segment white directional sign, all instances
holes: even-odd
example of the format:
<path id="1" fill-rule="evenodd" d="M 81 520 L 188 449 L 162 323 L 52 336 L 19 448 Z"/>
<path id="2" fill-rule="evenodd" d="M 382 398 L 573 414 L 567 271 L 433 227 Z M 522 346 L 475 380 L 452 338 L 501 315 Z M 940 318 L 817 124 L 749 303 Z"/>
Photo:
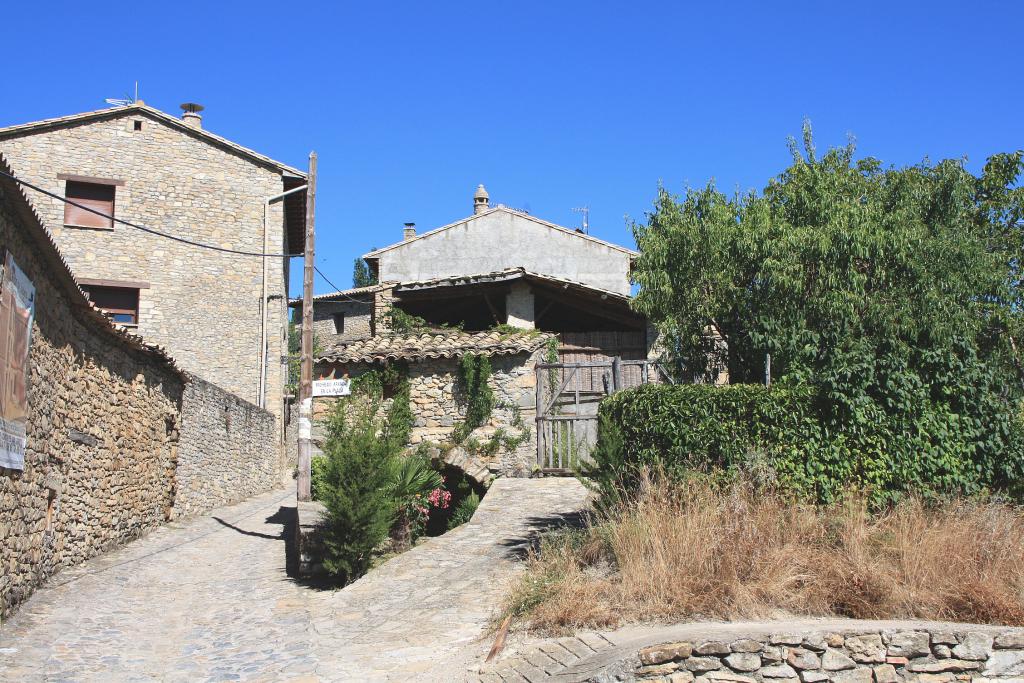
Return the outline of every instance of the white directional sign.
<path id="1" fill-rule="evenodd" d="M 319 380 L 313 380 L 313 397 L 330 396 L 347 396 L 351 394 L 351 380 L 343 378 L 341 379 Z"/>

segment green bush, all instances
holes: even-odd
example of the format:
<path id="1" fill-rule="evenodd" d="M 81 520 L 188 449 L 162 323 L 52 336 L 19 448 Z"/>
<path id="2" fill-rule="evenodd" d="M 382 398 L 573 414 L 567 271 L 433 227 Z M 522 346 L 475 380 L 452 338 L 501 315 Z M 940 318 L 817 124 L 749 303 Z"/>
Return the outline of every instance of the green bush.
<path id="1" fill-rule="evenodd" d="M 316 456 L 311 459 L 311 496 L 313 500 L 321 501 L 323 493 L 326 489 L 326 483 L 324 479 L 327 467 L 327 458 L 324 456 Z"/>
<path id="2" fill-rule="evenodd" d="M 391 490 L 395 456 L 387 436 L 387 425 L 376 417 L 378 405 L 376 401 L 341 401 L 328 422 L 322 469 L 317 486 L 318 499 L 325 505 L 328 514 L 322 533 L 326 552 L 325 567 L 346 582 L 356 579 L 369 568 L 373 552 L 387 537 L 395 518 L 396 510 Z"/>
<path id="3" fill-rule="evenodd" d="M 740 448 L 764 449 L 785 484 L 827 498 L 844 484 L 870 489 L 876 502 L 890 502 L 904 491 L 976 493 L 1017 489 L 1022 476 L 1020 446 L 1014 439 L 1024 401 L 1024 280 L 1021 275 L 1024 151 L 993 155 L 976 176 L 961 159 L 896 168 L 870 158 L 857 158 L 853 145 L 817 153 L 808 123 L 802 150 L 792 141 L 793 163 L 758 192 L 727 195 L 710 184 L 677 197 L 662 189 L 645 224 L 633 225 L 640 254 L 631 273 L 640 290 L 632 305 L 658 327 L 669 364 L 681 380 L 714 376 L 720 363 L 727 365 L 730 381 L 740 384 L 762 382 L 769 353 L 773 380 L 780 386 L 812 385 L 814 394 L 805 414 L 813 418 L 810 433 L 794 438 L 773 414 L 753 425 L 754 435 L 733 421 L 736 415 L 772 407 L 744 393 L 720 393 L 711 388 L 668 390 L 667 397 L 693 391 L 699 405 L 643 406 L 630 410 L 660 410 L 698 422 L 673 427 L 683 435 L 657 433 L 656 451 L 668 446 L 674 458 L 732 459 Z M 722 424 L 703 419 L 709 406 Z M 738 428 L 735 444 L 723 441 Z M 679 449 L 711 447 L 685 454 Z"/>
<path id="4" fill-rule="evenodd" d="M 390 492 L 396 507 L 396 517 L 390 533 L 398 550 L 403 550 L 411 546 L 425 531 L 431 505 L 429 498 L 431 492 L 444 486 L 444 481 L 440 473 L 432 468 L 428 460 L 415 454 L 394 459 Z"/>
<path id="5" fill-rule="evenodd" d="M 600 436 L 590 464 L 583 469 L 607 502 L 623 491 L 632 490 L 642 469 L 662 469 L 675 477 L 697 472 L 729 475 L 739 472 L 809 499 L 828 502 L 849 487 L 867 490 L 876 506 L 889 503 L 908 491 L 926 495 L 969 494 L 998 491 L 1015 493 L 1024 460 L 1019 439 L 1012 436 L 1023 429 L 1019 420 L 998 426 L 998 411 L 988 423 L 964 411 L 939 410 L 944 404 L 933 403 L 931 413 L 905 411 L 893 406 L 887 411 L 873 410 L 869 419 L 854 421 L 840 413 L 821 390 L 807 386 L 701 385 L 649 385 L 621 392 L 603 401 L 600 410 Z"/>
<path id="6" fill-rule="evenodd" d="M 469 522 L 479 506 L 480 502 L 480 496 L 475 492 L 470 492 L 457 506 L 451 516 L 448 523 L 448 529 L 452 529 L 458 526 Z"/>

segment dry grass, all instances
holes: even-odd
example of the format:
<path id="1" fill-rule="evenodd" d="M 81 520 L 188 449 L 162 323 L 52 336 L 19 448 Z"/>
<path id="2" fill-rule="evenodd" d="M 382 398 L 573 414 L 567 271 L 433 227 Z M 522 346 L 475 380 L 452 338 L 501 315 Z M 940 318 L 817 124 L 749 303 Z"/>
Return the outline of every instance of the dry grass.
<path id="1" fill-rule="evenodd" d="M 963 501 L 930 507 L 912 499 L 881 515 L 869 515 L 863 502 L 853 499 L 831 507 L 801 505 L 739 485 L 723 492 L 701 483 L 676 484 L 648 480 L 637 498 L 604 520 L 595 520 L 585 529 L 548 537 L 529 561 L 528 571 L 509 596 L 505 611 L 526 619 L 532 628 L 549 631 L 613 625 L 623 621 L 654 621 L 684 619 L 760 619 L 791 615 L 835 615 L 859 618 L 915 618 L 1024 625 L 1024 511 L 1012 505 Z"/>

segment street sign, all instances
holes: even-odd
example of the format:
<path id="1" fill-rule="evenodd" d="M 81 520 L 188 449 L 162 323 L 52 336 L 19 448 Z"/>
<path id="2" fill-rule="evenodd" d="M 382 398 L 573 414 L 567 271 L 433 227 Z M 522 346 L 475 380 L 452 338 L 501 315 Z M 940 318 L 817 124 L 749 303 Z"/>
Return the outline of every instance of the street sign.
<path id="1" fill-rule="evenodd" d="M 351 394 L 351 380 L 343 378 L 341 379 L 319 380 L 313 381 L 313 397 L 330 396 L 347 396 Z"/>

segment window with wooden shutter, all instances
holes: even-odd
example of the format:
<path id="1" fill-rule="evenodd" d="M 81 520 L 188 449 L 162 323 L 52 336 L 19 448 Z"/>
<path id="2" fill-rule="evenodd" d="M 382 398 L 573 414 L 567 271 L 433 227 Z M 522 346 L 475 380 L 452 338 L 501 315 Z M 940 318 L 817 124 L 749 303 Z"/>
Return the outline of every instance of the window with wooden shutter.
<path id="1" fill-rule="evenodd" d="M 115 186 L 111 185 L 68 180 L 66 184 L 66 191 L 65 195 L 68 200 L 86 208 L 81 208 L 65 202 L 64 224 L 68 226 L 103 229 L 113 229 Z M 105 215 L 98 215 L 94 211 Z"/>
<path id="2" fill-rule="evenodd" d="M 114 321 L 122 324 L 135 325 L 138 321 L 139 290 L 135 288 L 83 285 L 82 288 L 94 305 L 105 313 Z"/>

